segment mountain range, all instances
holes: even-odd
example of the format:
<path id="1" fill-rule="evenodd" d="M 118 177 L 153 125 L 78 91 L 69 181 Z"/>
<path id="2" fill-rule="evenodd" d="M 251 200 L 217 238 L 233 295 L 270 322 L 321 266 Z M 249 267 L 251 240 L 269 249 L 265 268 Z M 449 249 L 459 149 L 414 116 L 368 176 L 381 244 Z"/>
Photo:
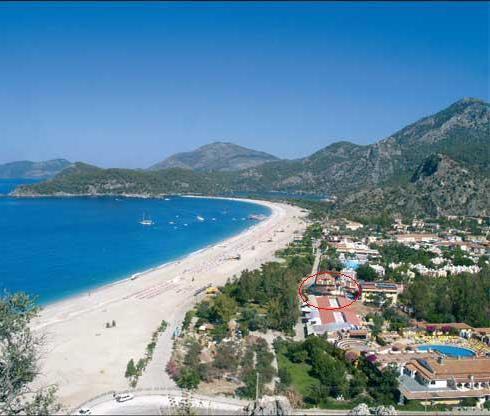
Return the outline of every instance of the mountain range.
<path id="1" fill-rule="evenodd" d="M 15 195 L 52 194 L 58 193 L 91 194 L 123 193 L 151 195 L 163 193 L 225 194 L 235 192 L 262 192 L 277 191 L 310 193 L 337 197 L 334 209 L 364 214 L 386 212 L 410 214 L 424 213 L 432 215 L 450 214 L 465 215 L 489 215 L 490 197 L 490 105 L 482 100 L 466 98 L 433 115 L 418 120 L 385 139 L 369 145 L 360 145 L 344 141 L 332 144 L 305 158 L 294 160 L 279 160 L 273 156 L 227 143 L 213 143 L 191 152 L 175 155 L 145 171 L 121 169 L 101 169 L 82 164 L 75 164 L 51 180 L 39 184 L 21 187 L 16 190 Z"/>
<path id="2" fill-rule="evenodd" d="M 64 159 L 56 159 L 52 160 L 40 162 L 24 161 L 11 162 L 4 164 L 0 164 L 0 178 L 5 179 L 17 178 L 34 179 L 44 179 L 52 177 L 59 173 L 64 169 L 71 165 L 71 162 Z"/>
<path id="3" fill-rule="evenodd" d="M 280 160 L 278 158 L 267 153 L 246 148 L 232 143 L 220 142 L 215 142 L 203 146 L 193 151 L 176 154 L 150 167 L 150 170 L 159 170 L 171 168 L 177 168 L 190 169 L 198 171 L 236 171 L 255 167 L 268 162 Z"/>

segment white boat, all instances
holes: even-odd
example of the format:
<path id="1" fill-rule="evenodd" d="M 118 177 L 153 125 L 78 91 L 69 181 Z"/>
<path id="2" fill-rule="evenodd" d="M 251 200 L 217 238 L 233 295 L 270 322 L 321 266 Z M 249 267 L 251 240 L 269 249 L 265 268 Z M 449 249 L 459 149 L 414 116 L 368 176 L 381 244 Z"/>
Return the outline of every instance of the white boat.
<path id="1" fill-rule="evenodd" d="M 203 217 L 198 215 L 197 217 L 196 217 L 198 221 L 204 221 L 205 219 Z"/>
<path id="2" fill-rule="evenodd" d="M 252 214 L 247 217 L 251 220 L 254 220 L 261 221 L 267 218 L 265 217 L 267 216 L 260 214 Z"/>
<path id="3" fill-rule="evenodd" d="M 143 217 L 142 220 L 138 223 L 142 225 L 149 226 L 154 225 L 154 220 L 153 222 L 150 218 L 146 219 L 144 214 L 143 213 Z"/>

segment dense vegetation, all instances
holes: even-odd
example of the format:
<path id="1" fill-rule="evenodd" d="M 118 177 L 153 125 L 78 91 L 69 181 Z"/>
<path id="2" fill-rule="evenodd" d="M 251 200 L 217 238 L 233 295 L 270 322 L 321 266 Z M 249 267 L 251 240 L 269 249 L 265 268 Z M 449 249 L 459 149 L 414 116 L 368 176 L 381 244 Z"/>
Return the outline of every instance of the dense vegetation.
<path id="1" fill-rule="evenodd" d="M 318 237 L 321 230 L 317 224 L 308 228 L 303 238 L 292 243 L 278 254 L 284 261 L 266 263 L 259 269 L 251 271 L 245 270 L 236 278 L 226 283 L 215 297 L 206 299 L 186 314 L 182 326 L 186 352 L 180 366 L 175 359 L 170 360 L 166 369 L 180 387 L 192 389 L 197 387 L 201 381 L 211 381 L 226 374 L 233 379 L 239 379 L 245 385 L 237 389 L 237 394 L 247 397 L 255 397 L 257 372 L 259 375 L 259 391 L 263 392 L 267 383 L 271 381 L 276 372 L 271 364 L 273 357 L 265 340 L 256 336 L 249 338 L 244 349 L 241 340 L 256 331 L 265 332 L 269 329 L 277 330 L 287 334 L 293 334 L 294 327 L 299 318 L 299 309 L 297 287 L 301 278 L 310 273 L 314 259 L 312 255 L 312 238 Z M 202 349 L 198 341 L 191 336 L 186 337 L 194 316 L 198 319 L 193 328 L 198 328 L 205 324 L 213 325 L 208 334 L 219 346 L 211 363 L 202 363 L 199 357 Z M 236 322 L 237 326 L 236 332 L 230 329 L 231 322 Z"/>
<path id="2" fill-rule="evenodd" d="M 60 410 L 55 395 L 56 390 L 53 386 L 34 390 L 32 383 L 40 373 L 38 362 L 43 344 L 43 338 L 31 332 L 29 326 L 31 320 L 38 314 L 39 310 L 32 299 L 22 293 L 0 296 L 0 414 L 15 414 L 36 415 L 53 414 Z"/>
<path id="3" fill-rule="evenodd" d="M 236 317 L 240 325 L 241 330 L 245 332 L 260 330 L 273 329 L 290 333 L 299 317 L 299 313 L 297 289 L 299 281 L 310 272 L 314 259 L 312 254 L 311 241 L 313 235 L 318 231 L 316 227 L 310 227 L 303 239 L 292 244 L 279 254 L 284 257 L 284 263 L 274 262 L 266 263 L 259 269 L 251 271 L 245 269 L 238 278 L 227 283 L 222 289 L 220 294 L 210 301 L 204 301 L 199 304 L 196 310 L 196 314 L 202 322 L 209 322 L 215 325 L 213 333 L 217 339 L 224 336 L 227 332 L 227 323 L 231 318 Z"/>
<path id="4" fill-rule="evenodd" d="M 278 359 L 282 390 L 286 392 L 292 389 L 294 393 L 299 393 L 307 404 L 325 407 L 329 407 L 336 403 L 334 399 L 339 399 L 351 407 L 356 404 L 361 402 L 381 404 L 395 404 L 398 398 L 398 379 L 396 370 L 390 368 L 380 371 L 374 361 L 348 353 L 336 348 L 322 337 L 310 337 L 301 342 L 288 341 L 280 338 L 276 339 L 274 345 Z"/>
<path id="5" fill-rule="evenodd" d="M 452 276 L 442 279 L 431 279 L 416 277 L 414 281 L 403 294 L 401 298 L 404 303 L 412 307 L 416 318 L 423 319 L 433 323 L 456 322 L 464 322 L 475 327 L 490 327 L 490 270 L 487 265 L 479 274 L 465 274 Z"/>
<path id="6" fill-rule="evenodd" d="M 59 193 L 69 194 L 96 195 L 100 194 L 105 195 L 157 195 L 173 193 L 196 193 L 215 194 L 227 191 L 226 182 L 226 173 L 207 174 L 202 172 L 197 173 L 187 169 L 174 168 L 163 171 L 145 171 L 125 169 L 101 169 L 93 166 L 80 163 L 76 163 L 75 165 L 67 169 L 51 180 L 30 186 L 22 186 L 16 189 L 16 194 L 23 195 L 35 194 L 48 195 Z M 220 175 L 220 180 L 216 181 L 215 175 Z"/>
<path id="7" fill-rule="evenodd" d="M 431 265 L 431 259 L 435 257 L 434 253 L 421 249 L 415 249 L 400 243 L 392 243 L 381 246 L 377 246 L 374 248 L 378 249 L 382 257 L 383 264 L 386 266 L 392 263 L 402 263 L 421 264 L 428 267 Z"/>

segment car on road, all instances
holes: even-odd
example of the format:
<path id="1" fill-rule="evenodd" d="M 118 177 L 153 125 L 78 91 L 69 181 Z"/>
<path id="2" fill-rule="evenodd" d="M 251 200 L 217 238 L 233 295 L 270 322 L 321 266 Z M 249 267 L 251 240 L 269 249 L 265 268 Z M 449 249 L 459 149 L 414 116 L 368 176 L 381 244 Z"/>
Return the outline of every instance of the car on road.
<path id="1" fill-rule="evenodd" d="M 113 396 L 117 402 L 123 402 L 131 400 L 135 397 L 134 396 L 130 394 L 117 394 Z"/>
<path id="2" fill-rule="evenodd" d="M 81 415 L 91 415 L 92 413 L 92 411 L 90 409 L 86 408 L 81 408 L 80 410 L 79 408 L 78 414 Z"/>

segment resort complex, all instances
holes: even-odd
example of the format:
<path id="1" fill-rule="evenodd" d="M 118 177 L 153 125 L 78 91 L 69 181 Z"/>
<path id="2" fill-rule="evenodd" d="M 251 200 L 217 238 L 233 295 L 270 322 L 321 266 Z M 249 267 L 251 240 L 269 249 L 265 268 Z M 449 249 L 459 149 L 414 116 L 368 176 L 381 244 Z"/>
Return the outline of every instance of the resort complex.
<path id="1" fill-rule="evenodd" d="M 412 294 L 419 279 L 429 282 L 436 277 L 426 277 L 417 270 L 417 261 L 437 269 L 455 263 L 471 263 L 478 267 L 485 267 L 489 246 L 485 239 L 478 243 L 485 254 L 480 255 L 451 248 L 440 248 L 446 237 L 447 227 L 441 226 L 437 233 L 425 235 L 426 222 L 417 223 L 422 230 L 406 239 L 401 238 L 403 223 L 399 221 L 374 232 L 369 226 L 355 226 L 341 219 L 310 222 L 305 234 L 277 253 L 283 263 L 269 265 L 256 272 L 245 272 L 214 293 L 209 293 L 185 319 L 182 332 L 175 342 L 173 356 L 167 369 L 178 385 L 188 385 L 181 375 L 192 356 L 197 356 L 196 369 L 206 366 L 206 375 L 196 375 L 197 391 L 230 394 L 252 393 L 257 386 L 252 375 L 258 373 L 265 375 L 258 387 L 263 394 L 283 393 L 300 395 L 305 400 L 337 406 L 352 403 L 353 381 L 338 379 L 335 383 L 347 383 L 345 388 L 327 393 L 304 388 L 302 384 L 305 377 L 313 387 L 317 382 L 330 383 L 337 364 L 350 377 L 356 376 L 371 399 L 387 401 L 402 410 L 435 406 L 439 409 L 463 404 L 482 409 L 490 405 L 489 377 L 490 353 L 489 328 L 478 325 L 489 321 L 477 311 L 465 322 L 431 322 L 424 318 Z M 294 294 L 289 283 L 285 283 L 286 276 L 296 282 L 299 292 L 296 303 L 279 313 L 273 300 Z M 318 354 L 330 357 L 332 369 L 314 370 L 319 365 L 320 356 L 310 355 L 319 347 Z M 244 368 L 241 360 L 253 353 L 264 360 Z M 384 397 L 374 387 L 383 380 L 391 380 Z M 471 280 L 474 276 L 456 273 L 445 279 Z M 224 379 L 215 373 L 220 366 L 225 369 Z M 222 314 L 225 302 L 230 308 L 225 319 Z M 481 232 L 488 233 L 488 222 L 483 222 Z M 427 287 L 424 294 L 429 297 L 434 296 Z M 275 368 L 279 377 L 273 377 Z"/>
<path id="2" fill-rule="evenodd" d="M 402 397 L 407 400 L 419 400 L 435 402 L 455 403 L 465 398 L 477 398 L 481 404 L 490 397 L 490 359 L 486 357 L 475 357 L 463 359 L 459 357 L 447 358 L 442 352 L 437 358 L 414 358 L 401 366 L 402 378 L 401 376 L 400 390 Z"/>
<path id="3" fill-rule="evenodd" d="M 351 302 L 347 298 L 339 296 L 310 296 L 309 301 L 312 306 L 307 305 L 302 307 L 302 311 L 306 317 L 306 335 L 324 335 L 328 338 L 336 337 L 339 332 L 344 332 L 350 330 L 362 329 L 363 325 L 360 319 L 352 309 L 346 308 Z"/>
<path id="4" fill-rule="evenodd" d="M 0 416 L 82 415 L 401 416 L 490 416 L 490 201 L 489 2 L 337 2 L 333 1 L 251 2 L 45 2 L 32 2 L 0 2 L 1 93 L 0 154 Z"/>

